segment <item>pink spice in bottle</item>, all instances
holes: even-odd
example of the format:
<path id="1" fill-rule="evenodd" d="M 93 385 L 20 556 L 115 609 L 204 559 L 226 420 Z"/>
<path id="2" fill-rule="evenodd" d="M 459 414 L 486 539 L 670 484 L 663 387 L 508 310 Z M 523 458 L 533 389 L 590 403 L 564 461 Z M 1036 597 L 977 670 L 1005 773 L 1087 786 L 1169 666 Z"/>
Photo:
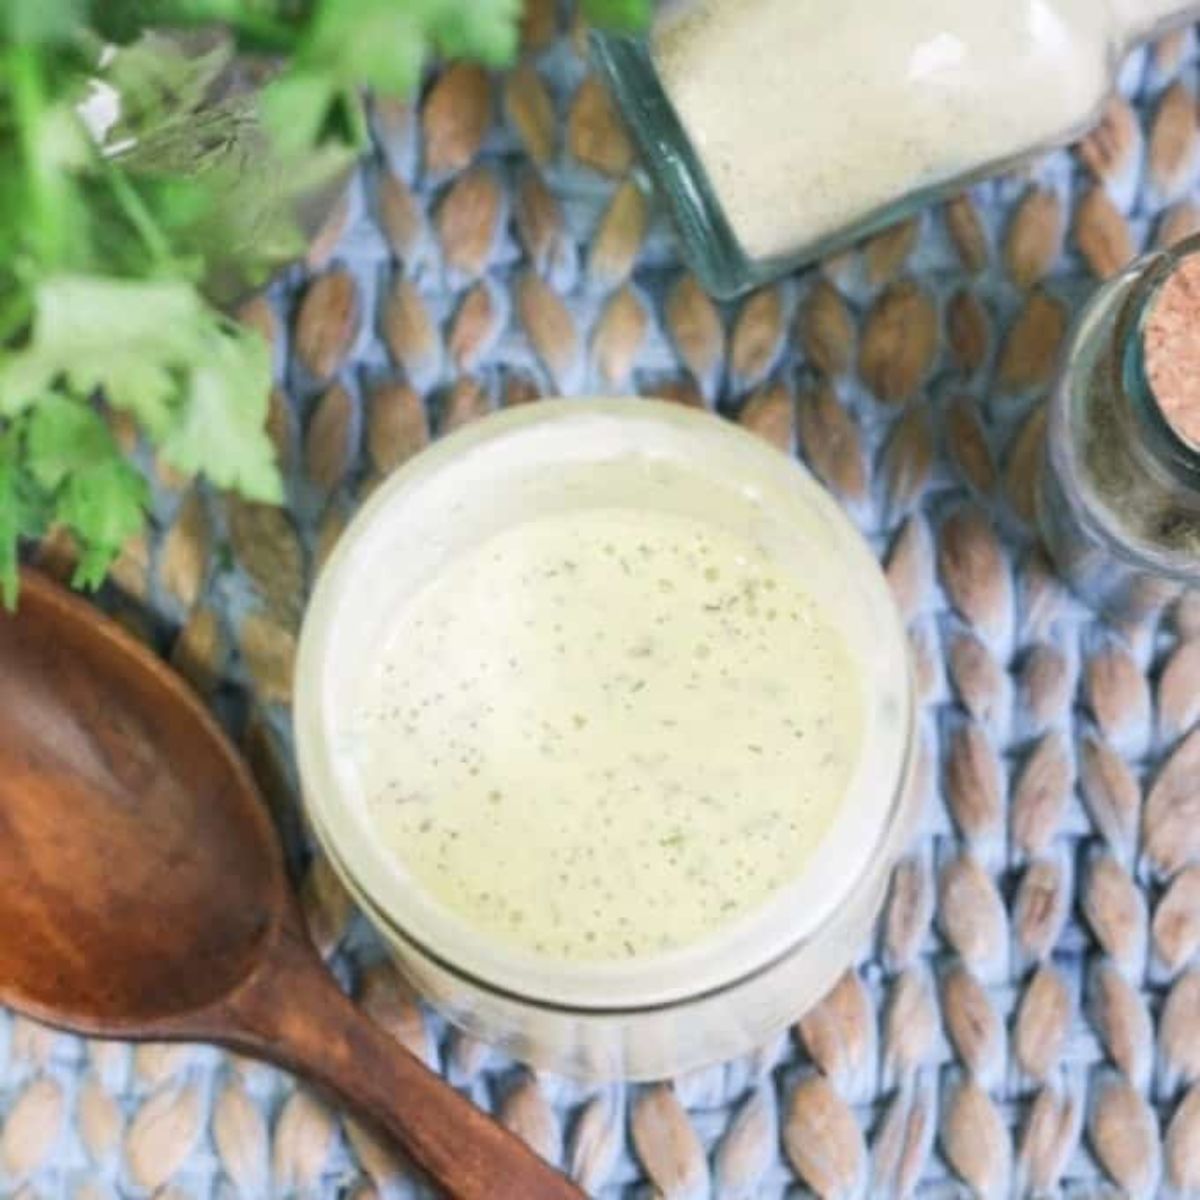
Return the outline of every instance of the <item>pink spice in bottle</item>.
<path id="1" fill-rule="evenodd" d="M 1143 344 L 1146 375 L 1152 392 L 1164 417 L 1175 433 L 1191 448 L 1200 450 L 1200 255 L 1192 255 L 1184 259 L 1163 285 L 1144 328 Z"/>

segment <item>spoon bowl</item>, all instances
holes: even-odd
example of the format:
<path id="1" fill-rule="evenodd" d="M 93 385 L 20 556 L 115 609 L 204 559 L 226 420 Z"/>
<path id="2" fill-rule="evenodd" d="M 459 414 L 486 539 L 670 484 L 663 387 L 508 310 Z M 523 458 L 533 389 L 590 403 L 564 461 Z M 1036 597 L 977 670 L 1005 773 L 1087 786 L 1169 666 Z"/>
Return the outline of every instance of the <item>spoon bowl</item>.
<path id="1" fill-rule="evenodd" d="M 153 1022 L 203 1010 L 249 976 L 266 941 L 283 916 L 286 881 L 281 855 L 263 806 L 252 802 L 254 784 L 207 712 L 183 696 L 172 674 L 155 659 L 134 649 L 115 626 L 82 613 L 74 599 L 30 574 L 24 578 L 19 616 L 0 618 L 0 896 L 0 996 L 8 1005 L 97 1035 L 131 1035 Z"/>
<path id="2" fill-rule="evenodd" d="M 96 1036 L 215 1041 L 299 1071 L 341 1097 L 382 1130 L 453 1196 L 547 1200 L 581 1195 L 574 1187 L 427 1069 L 359 1011 L 336 986 L 308 941 L 273 827 L 250 775 L 208 712 L 185 684 L 144 647 L 86 603 L 37 574 L 26 572 L 17 613 L 0 616 L 0 1002 L 50 1024 Z"/>

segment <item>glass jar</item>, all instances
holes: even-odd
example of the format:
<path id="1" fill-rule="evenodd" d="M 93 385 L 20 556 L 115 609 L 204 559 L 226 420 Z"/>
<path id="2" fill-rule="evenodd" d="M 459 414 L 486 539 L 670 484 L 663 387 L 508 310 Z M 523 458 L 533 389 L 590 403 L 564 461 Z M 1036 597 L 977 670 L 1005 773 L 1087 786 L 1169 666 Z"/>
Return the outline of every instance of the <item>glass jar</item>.
<path id="1" fill-rule="evenodd" d="M 1191 289 L 1200 283 L 1200 238 L 1193 237 L 1173 249 L 1148 255 L 1102 287 L 1086 307 L 1071 338 L 1051 401 L 1045 461 L 1039 493 L 1039 521 L 1046 545 L 1065 579 L 1087 604 L 1117 619 L 1138 618 L 1158 609 L 1183 586 L 1200 586 L 1200 447 L 1192 441 L 1199 401 L 1188 411 L 1173 411 L 1180 383 L 1161 372 L 1187 367 L 1180 358 L 1178 343 L 1164 342 L 1160 327 L 1165 305 L 1183 304 L 1167 317 L 1176 324 L 1200 321 L 1200 295 L 1190 316 Z M 1162 364 L 1151 363 L 1148 347 L 1156 347 Z"/>
<path id="2" fill-rule="evenodd" d="M 832 498 L 796 463 L 734 425 L 678 406 L 643 400 L 543 402 L 489 417 L 438 443 L 391 477 L 351 524 L 322 575 L 304 625 L 297 672 L 297 743 L 306 809 L 313 831 L 346 886 L 382 935 L 412 983 L 455 1023 L 521 1059 L 567 1074 L 595 1078 L 658 1078 L 751 1051 L 818 1001 L 867 941 L 895 862 L 910 838 L 917 801 L 909 784 L 913 765 L 915 711 L 905 631 L 874 555 Z M 802 870 L 759 905 L 679 947 L 618 960 L 579 960 L 534 953 L 486 934 L 435 900 L 373 834 L 354 748 L 353 710 L 393 612 L 447 565 L 500 532 L 541 517 L 616 507 L 683 516 L 744 537 L 804 564 L 804 585 L 840 632 L 861 685 L 863 733 L 843 799 Z"/>
<path id="3" fill-rule="evenodd" d="M 830 254 L 966 184 L 1082 135 L 1099 115 L 1122 55 L 1137 39 L 1182 22 L 1200 6 L 1165 0 L 839 0 L 667 0 L 646 37 L 595 35 L 594 49 L 658 188 L 668 202 L 688 260 L 705 286 L 717 296 L 731 296 L 805 263 Z"/>

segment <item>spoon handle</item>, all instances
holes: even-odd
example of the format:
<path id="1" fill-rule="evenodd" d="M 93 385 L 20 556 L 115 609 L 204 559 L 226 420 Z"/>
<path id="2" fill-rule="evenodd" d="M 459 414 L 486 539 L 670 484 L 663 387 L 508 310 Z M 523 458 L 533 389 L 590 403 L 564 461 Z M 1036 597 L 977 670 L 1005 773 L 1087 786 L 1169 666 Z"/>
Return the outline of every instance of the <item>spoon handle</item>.
<path id="1" fill-rule="evenodd" d="M 238 1049 L 293 1069 L 344 1100 L 348 1106 L 397 1142 L 407 1156 L 450 1196 L 460 1200 L 581 1200 L 582 1193 L 518 1139 L 469 1102 L 360 1011 L 338 986 L 302 935 L 286 929 L 267 963 L 228 1003 L 224 1016 L 229 1023 L 220 1039 Z"/>

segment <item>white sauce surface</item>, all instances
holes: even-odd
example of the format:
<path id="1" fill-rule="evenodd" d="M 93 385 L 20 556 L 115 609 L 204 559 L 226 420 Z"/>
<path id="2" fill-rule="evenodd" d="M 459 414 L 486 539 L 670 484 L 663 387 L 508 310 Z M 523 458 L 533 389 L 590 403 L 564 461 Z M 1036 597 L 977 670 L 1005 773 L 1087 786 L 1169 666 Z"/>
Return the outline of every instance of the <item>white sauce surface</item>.
<path id="1" fill-rule="evenodd" d="M 650 510 L 599 509 L 546 516 L 510 528 L 455 560 L 396 612 L 354 718 L 370 822 L 384 845 L 428 893 L 473 926 L 510 944 L 566 960 L 612 960 L 687 945 L 755 907 L 799 874 L 835 815 L 860 755 L 866 713 L 860 675 L 843 639 L 803 586 L 750 540 L 693 519 Z"/>
<path id="2" fill-rule="evenodd" d="M 1109 86 L 1109 58 L 1120 31 L 1105 0 L 687 0 L 667 7 L 652 33 L 653 54 L 661 77 L 740 243 L 753 259 L 787 255 L 845 229 L 908 193 L 1073 135 L 1097 110 Z M 1178 5 L 1156 0 L 1119 0 L 1128 21 L 1142 21 Z"/>

